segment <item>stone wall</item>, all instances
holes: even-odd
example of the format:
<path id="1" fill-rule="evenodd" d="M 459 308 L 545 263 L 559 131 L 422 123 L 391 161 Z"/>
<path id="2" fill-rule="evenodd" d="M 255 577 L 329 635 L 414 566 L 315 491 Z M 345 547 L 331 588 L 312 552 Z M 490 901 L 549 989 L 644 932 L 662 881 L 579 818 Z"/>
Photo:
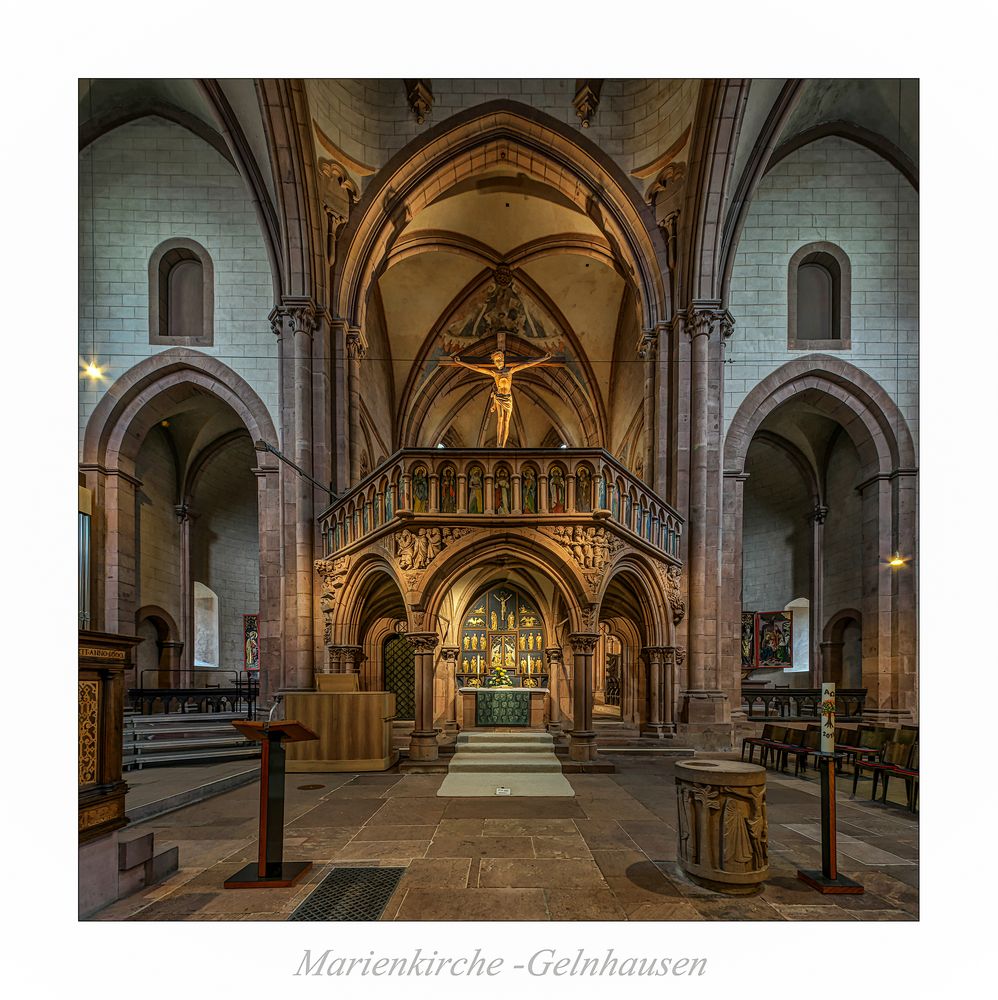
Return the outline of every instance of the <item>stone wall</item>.
<path id="1" fill-rule="evenodd" d="M 194 580 L 202 582 L 217 594 L 219 621 L 219 668 L 227 670 L 242 670 L 244 665 L 243 642 L 243 614 L 257 612 L 259 603 L 259 539 L 257 523 L 257 482 L 251 470 L 256 462 L 251 442 L 246 438 L 225 447 L 208 461 L 198 481 L 192 503 L 195 516 L 192 538 L 192 573 Z"/>
<path id="2" fill-rule="evenodd" d="M 862 553 L 861 538 L 862 501 L 855 488 L 860 482 L 859 456 L 847 435 L 843 434 L 838 438 L 830 456 L 826 474 L 826 503 L 829 509 L 823 532 L 824 564 L 823 591 L 824 621 L 822 627 L 836 614 L 845 608 L 862 608 Z"/>
<path id="3" fill-rule="evenodd" d="M 345 153 L 377 171 L 409 141 L 462 110 L 491 101 L 503 99 L 525 104 L 579 130 L 581 135 L 595 143 L 627 172 L 654 161 L 682 135 L 695 109 L 699 80 L 654 79 L 610 80 L 603 83 L 598 109 L 589 128 L 582 130 L 573 103 L 576 79 L 432 79 L 433 105 L 423 124 L 418 124 L 407 103 L 402 80 L 306 80 L 310 109 L 319 127 Z M 646 180 L 634 180 L 635 185 L 643 190 Z"/>
<path id="4" fill-rule="evenodd" d="M 747 611 L 780 611 L 795 598 L 810 597 L 809 556 L 811 548 L 810 498 L 799 473 L 781 451 L 761 444 L 752 444 L 746 465 L 749 476 L 744 488 L 742 607 Z"/>
<path id="5" fill-rule="evenodd" d="M 225 362 L 246 379 L 268 407 L 275 424 L 279 423 L 277 353 L 276 342 L 267 317 L 274 303 L 269 261 L 250 195 L 235 168 L 207 143 L 179 126 L 151 116 L 119 127 L 88 146 L 79 159 L 79 301 L 80 359 L 88 361 L 93 350 L 104 369 L 104 379 L 97 383 L 81 377 L 79 418 L 81 439 L 90 413 L 115 379 L 139 361 L 170 346 L 150 346 L 148 264 L 153 250 L 166 239 L 184 237 L 194 240 L 207 249 L 214 266 L 214 346 L 199 349 Z"/>
<path id="6" fill-rule="evenodd" d="M 142 485 L 138 491 L 137 516 L 138 525 L 137 566 L 138 593 L 136 608 L 155 604 L 169 613 L 177 624 L 182 620 L 181 595 L 181 564 L 179 544 L 180 535 L 175 509 L 177 494 L 173 456 L 163 431 L 156 426 L 147 436 L 139 452 L 136 471 Z M 178 641 L 183 637 L 178 635 L 171 638 Z"/>
<path id="7" fill-rule="evenodd" d="M 783 364 L 808 352 L 787 349 L 787 284 L 789 259 L 800 246 L 821 240 L 835 243 L 850 257 L 852 277 L 851 348 L 833 354 L 871 374 L 898 403 L 917 443 L 917 368 L 918 220 L 917 193 L 891 165 L 866 148 L 836 137 L 827 137 L 793 152 L 766 174 L 752 202 L 738 247 L 731 279 L 730 308 L 737 323 L 726 352 L 725 427 L 748 392 L 762 379 Z M 899 315 L 895 310 L 895 294 L 900 302 Z"/>

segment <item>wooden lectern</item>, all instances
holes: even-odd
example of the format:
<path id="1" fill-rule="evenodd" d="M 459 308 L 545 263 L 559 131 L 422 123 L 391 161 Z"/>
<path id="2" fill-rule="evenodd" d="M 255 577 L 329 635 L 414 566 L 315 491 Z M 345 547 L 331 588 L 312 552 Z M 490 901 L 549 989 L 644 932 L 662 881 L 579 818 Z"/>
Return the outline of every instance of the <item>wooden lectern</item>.
<path id="1" fill-rule="evenodd" d="M 239 720 L 231 722 L 235 729 L 249 739 L 260 741 L 262 746 L 260 797 L 259 844 L 258 862 L 247 865 L 224 882 L 224 888 L 288 887 L 293 885 L 312 867 L 312 861 L 284 862 L 283 857 L 283 839 L 285 784 L 285 743 L 319 739 L 314 732 L 297 721 L 258 722 Z"/>

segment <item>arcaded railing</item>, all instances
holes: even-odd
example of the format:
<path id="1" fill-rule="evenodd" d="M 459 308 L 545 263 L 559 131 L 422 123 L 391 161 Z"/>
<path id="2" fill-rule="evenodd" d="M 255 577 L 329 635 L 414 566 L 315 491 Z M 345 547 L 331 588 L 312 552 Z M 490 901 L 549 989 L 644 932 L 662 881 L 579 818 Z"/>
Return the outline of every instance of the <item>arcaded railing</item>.
<path id="1" fill-rule="evenodd" d="M 611 524 L 625 535 L 674 559 L 679 559 L 682 517 L 605 451 L 594 449 L 520 449 L 514 455 L 498 449 L 404 449 L 396 454 L 321 513 L 320 522 L 325 556 L 340 553 L 383 532 L 393 521 L 422 519 L 439 523 L 473 523 L 480 518 L 495 522 L 566 524 L 566 531 L 589 520 Z"/>

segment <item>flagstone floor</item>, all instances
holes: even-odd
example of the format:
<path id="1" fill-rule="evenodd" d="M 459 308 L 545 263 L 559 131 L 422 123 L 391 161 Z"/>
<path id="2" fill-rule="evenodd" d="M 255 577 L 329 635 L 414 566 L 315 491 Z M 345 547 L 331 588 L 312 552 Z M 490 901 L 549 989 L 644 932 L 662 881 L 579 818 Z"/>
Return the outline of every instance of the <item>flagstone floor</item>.
<path id="1" fill-rule="evenodd" d="M 285 920 L 335 865 L 387 865 L 407 868 L 381 920 L 916 920 L 918 911 L 918 820 L 897 802 L 870 802 L 869 781 L 860 782 L 858 798 L 850 798 L 852 780 L 840 780 L 838 802 L 839 870 L 865 886 L 862 896 L 822 896 L 795 879 L 797 868 L 820 868 L 818 781 L 768 773 L 770 877 L 760 895 L 731 898 L 697 886 L 685 878 L 676 861 L 675 799 L 672 763 L 659 757 L 614 755 L 617 774 L 567 774 L 576 798 L 437 798 L 444 774 L 305 774 L 287 776 L 285 856 L 289 860 L 311 859 L 316 863 L 307 881 L 289 889 L 223 890 L 223 881 L 256 856 L 258 789 L 255 783 L 128 828 L 127 837 L 155 832 L 157 850 L 179 844 L 181 869 L 162 883 L 109 906 L 91 920 Z"/>

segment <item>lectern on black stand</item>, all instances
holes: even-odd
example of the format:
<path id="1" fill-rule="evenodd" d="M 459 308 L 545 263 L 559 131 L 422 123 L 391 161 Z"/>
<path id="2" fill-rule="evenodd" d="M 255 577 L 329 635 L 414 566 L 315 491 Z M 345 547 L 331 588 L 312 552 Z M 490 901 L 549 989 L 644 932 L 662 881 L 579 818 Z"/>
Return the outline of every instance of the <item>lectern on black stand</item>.
<path id="1" fill-rule="evenodd" d="M 293 885 L 311 868 L 312 862 L 284 862 L 283 857 L 283 839 L 285 784 L 285 743 L 318 739 L 318 735 L 297 721 L 257 722 L 239 720 L 232 723 L 234 728 L 249 739 L 261 741 L 262 747 L 260 797 L 259 850 L 258 862 L 248 865 L 224 882 L 224 888 L 288 887 Z"/>

